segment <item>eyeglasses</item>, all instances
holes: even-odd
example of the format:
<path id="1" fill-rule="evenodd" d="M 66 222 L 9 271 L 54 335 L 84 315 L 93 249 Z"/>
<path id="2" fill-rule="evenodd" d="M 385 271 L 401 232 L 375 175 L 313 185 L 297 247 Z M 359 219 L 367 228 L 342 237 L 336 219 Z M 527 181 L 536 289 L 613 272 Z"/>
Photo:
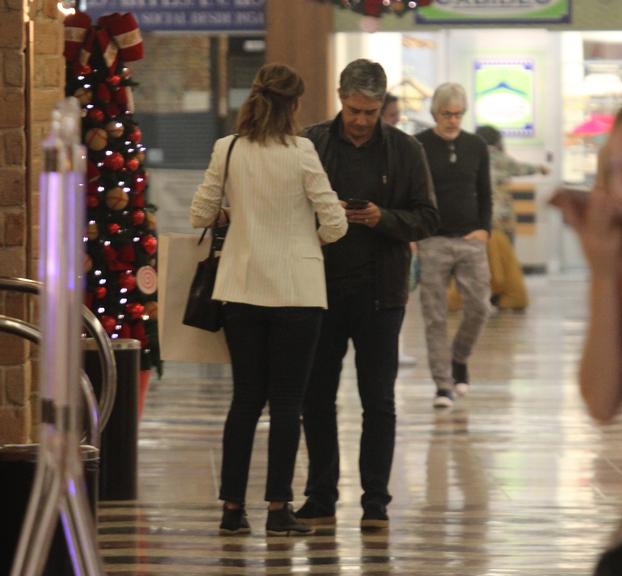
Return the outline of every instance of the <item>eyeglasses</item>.
<path id="1" fill-rule="evenodd" d="M 441 117 L 448 120 L 452 118 L 458 119 L 458 120 L 463 118 L 465 112 L 463 111 L 457 112 L 453 112 L 445 111 L 440 113 Z"/>

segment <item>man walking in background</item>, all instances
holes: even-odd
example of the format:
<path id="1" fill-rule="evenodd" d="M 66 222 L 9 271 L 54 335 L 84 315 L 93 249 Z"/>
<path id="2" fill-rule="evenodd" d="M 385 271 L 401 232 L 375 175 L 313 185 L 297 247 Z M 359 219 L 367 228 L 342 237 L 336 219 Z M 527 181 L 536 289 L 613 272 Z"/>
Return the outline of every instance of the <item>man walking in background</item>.
<path id="1" fill-rule="evenodd" d="M 386 507 L 391 499 L 388 489 L 395 439 L 395 411 L 394 388 L 398 367 L 398 338 L 407 302 L 410 259 L 409 242 L 427 237 L 436 231 L 438 219 L 428 167 L 422 147 L 414 138 L 379 120 L 386 90 L 386 74 L 379 64 L 360 58 L 349 64 L 341 73 L 339 91 L 342 109 L 335 119 L 309 128 L 305 135 L 313 141 L 333 187 L 346 207 L 350 230 L 339 242 L 324 248 L 328 303 L 303 411 L 303 421 L 309 457 L 309 468 L 305 494 L 308 500 L 296 514 L 297 518 L 311 524 L 333 524 L 338 497 L 339 461 L 336 400 L 343 360 L 351 338 L 354 345 L 358 388 L 363 411 L 359 466 L 363 489 L 361 529 L 375 529 L 388 527 Z"/>
<path id="2" fill-rule="evenodd" d="M 434 93 L 431 105 L 435 126 L 418 134 L 417 138 L 424 147 L 432 173 L 440 217 L 440 227 L 433 237 L 417 242 L 417 248 L 421 273 L 420 289 L 430 370 L 437 389 L 433 406 L 437 408 L 448 408 L 453 405 L 454 391 L 462 396 L 468 392 L 470 381 L 467 362 L 489 314 L 490 276 L 486 247 L 491 225 L 492 201 L 488 148 L 480 137 L 462 130 L 461 125 L 467 106 L 465 91 L 460 84 L 446 83 L 439 86 Z M 450 348 L 448 344 L 447 325 L 447 288 L 452 275 L 464 302 L 463 316 Z"/>

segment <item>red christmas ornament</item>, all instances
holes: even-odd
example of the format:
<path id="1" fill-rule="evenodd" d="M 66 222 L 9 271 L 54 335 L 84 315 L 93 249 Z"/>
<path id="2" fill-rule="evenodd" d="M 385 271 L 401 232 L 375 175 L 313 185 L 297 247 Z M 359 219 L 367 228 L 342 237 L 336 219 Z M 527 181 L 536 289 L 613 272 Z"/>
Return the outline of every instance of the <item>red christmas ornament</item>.
<path id="1" fill-rule="evenodd" d="M 145 212 L 142 210 L 134 210 L 131 215 L 131 220 L 133 225 L 138 226 L 142 225 L 145 220 Z"/>
<path id="2" fill-rule="evenodd" d="M 106 331 L 109 335 L 113 333 L 116 325 L 116 321 L 114 317 L 106 315 L 100 317 L 100 322 Z"/>
<path id="3" fill-rule="evenodd" d="M 117 86 L 119 85 L 121 81 L 121 77 L 118 75 L 115 74 L 110 76 L 105 80 L 112 86 Z"/>
<path id="4" fill-rule="evenodd" d="M 86 64 L 87 65 L 81 65 L 77 67 L 76 72 L 79 75 L 87 75 L 91 73 L 92 72 L 92 68 L 90 65 Z"/>
<path id="5" fill-rule="evenodd" d="M 104 113 L 101 109 L 97 108 L 92 108 L 88 113 L 88 118 L 91 120 L 96 123 L 101 123 L 103 122 L 105 118 L 105 114 Z"/>
<path id="6" fill-rule="evenodd" d="M 136 278 L 134 274 L 123 273 L 119 275 L 118 284 L 121 288 L 125 288 L 129 292 L 133 291 L 136 287 Z"/>
<path id="7" fill-rule="evenodd" d="M 152 234 L 147 234 L 141 238 L 140 242 L 146 252 L 150 255 L 155 253 L 157 249 L 157 240 Z"/>
<path id="8" fill-rule="evenodd" d="M 136 158 L 130 158 L 125 164 L 126 168 L 131 171 L 135 171 L 139 168 L 140 164 L 139 160 Z"/>
<path id="9" fill-rule="evenodd" d="M 128 303 L 125 308 L 127 314 L 129 314 L 132 319 L 136 320 L 140 319 L 144 312 L 144 306 L 141 304 L 136 302 L 134 303 Z"/>
<path id="10" fill-rule="evenodd" d="M 149 344 L 145 333 L 144 322 L 140 321 L 136 321 L 132 326 L 132 338 L 138 339 L 141 343 L 141 347 L 145 347 Z"/>
<path id="11" fill-rule="evenodd" d="M 131 141 L 135 143 L 139 143 L 141 141 L 142 135 L 141 129 L 137 127 L 130 133 L 129 137 Z"/>
<path id="12" fill-rule="evenodd" d="M 131 338 L 131 326 L 127 323 L 123 323 L 120 330 L 119 335 L 122 338 Z"/>
<path id="13" fill-rule="evenodd" d="M 120 152 L 115 152 L 107 156 L 106 156 L 103 162 L 105 167 L 110 170 L 117 171 L 122 169 L 125 163 L 124 157 Z"/>
<path id="14" fill-rule="evenodd" d="M 108 233 L 112 235 L 116 234 L 121 230 L 121 226 L 119 224 L 115 223 L 109 223 L 107 227 Z"/>
<path id="15" fill-rule="evenodd" d="M 88 208 L 96 208 L 99 204 L 99 197 L 95 194 L 87 194 L 86 204 Z"/>
<path id="16" fill-rule="evenodd" d="M 107 293 L 107 289 L 103 286 L 100 286 L 95 289 L 95 296 L 100 300 L 104 299 L 105 298 Z"/>
<path id="17" fill-rule="evenodd" d="M 144 195 L 141 193 L 139 194 L 135 194 L 133 198 L 133 203 L 132 203 L 134 208 L 144 208 L 145 206 L 145 199 Z"/>

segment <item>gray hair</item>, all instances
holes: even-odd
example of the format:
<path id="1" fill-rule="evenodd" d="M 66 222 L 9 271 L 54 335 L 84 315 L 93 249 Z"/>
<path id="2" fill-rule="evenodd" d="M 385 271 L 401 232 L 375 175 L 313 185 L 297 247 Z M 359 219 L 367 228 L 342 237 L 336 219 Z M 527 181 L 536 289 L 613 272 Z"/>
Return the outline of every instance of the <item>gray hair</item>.
<path id="1" fill-rule="evenodd" d="M 343 70 L 340 76 L 339 92 L 340 98 L 346 98 L 354 93 L 358 93 L 370 99 L 384 101 L 387 84 L 387 80 L 385 72 L 381 65 L 366 59 L 357 59 L 348 64 Z"/>
<path id="2" fill-rule="evenodd" d="M 438 113 L 440 109 L 455 103 L 460 105 L 465 112 L 467 109 L 467 100 L 465 91 L 462 85 L 456 83 L 446 82 L 437 87 L 433 95 L 431 103 L 431 112 L 434 117 Z"/>

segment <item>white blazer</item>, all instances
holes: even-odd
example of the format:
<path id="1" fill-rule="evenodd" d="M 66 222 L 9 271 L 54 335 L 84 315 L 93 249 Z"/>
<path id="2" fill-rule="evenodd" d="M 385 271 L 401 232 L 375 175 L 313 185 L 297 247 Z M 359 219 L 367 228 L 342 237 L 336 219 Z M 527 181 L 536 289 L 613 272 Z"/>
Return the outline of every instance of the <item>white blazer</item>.
<path id="1" fill-rule="evenodd" d="M 217 217 L 225 194 L 230 207 L 231 222 L 223 248 L 213 295 L 218 300 L 271 307 L 297 306 L 327 308 L 324 266 L 320 240 L 326 243 L 334 242 L 346 234 L 347 228 L 345 212 L 331 186 L 311 140 L 293 136 L 287 146 L 275 141 L 263 145 L 241 136 L 236 142 L 231 155 L 226 190 L 222 186 L 227 154 L 233 135 L 216 140 L 208 169 L 192 200 L 191 221 L 193 227 L 210 226 Z M 315 225 L 317 213 L 319 228 Z"/>

